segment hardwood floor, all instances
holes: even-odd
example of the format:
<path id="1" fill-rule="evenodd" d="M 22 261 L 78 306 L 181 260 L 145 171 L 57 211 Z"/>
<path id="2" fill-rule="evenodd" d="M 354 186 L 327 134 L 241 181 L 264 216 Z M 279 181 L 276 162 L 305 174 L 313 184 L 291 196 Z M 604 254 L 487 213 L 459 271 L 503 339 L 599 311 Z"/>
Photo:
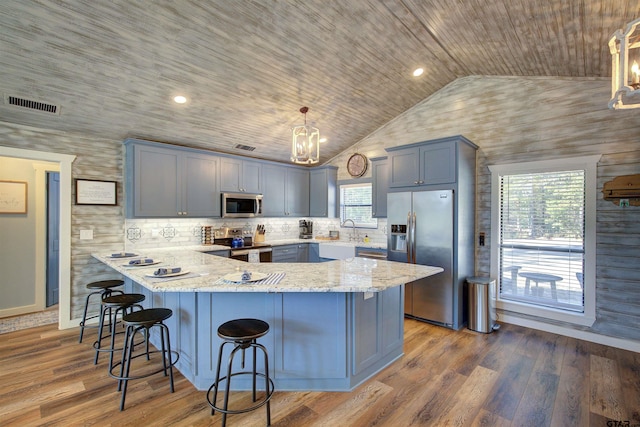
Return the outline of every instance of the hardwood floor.
<path id="1" fill-rule="evenodd" d="M 485 335 L 466 330 L 454 331 L 412 320 L 405 320 L 405 356 L 352 392 L 276 392 L 272 400 L 272 425 L 277 426 L 566 426 L 640 426 L 640 354 L 506 324 L 496 333 Z M 130 382 L 125 411 L 119 412 L 119 397 L 115 381 L 106 374 L 106 356 L 94 367 L 91 339 L 78 343 L 78 329 L 58 331 L 55 324 L 0 335 L 0 426 L 138 425 L 189 426 L 221 425 L 221 415 L 211 416 L 203 391 L 198 391 L 178 372 L 175 378 L 175 393 L 169 393 L 168 379 L 161 375 Z M 232 426 L 260 426 L 265 424 L 265 409 L 261 408 L 249 414 L 230 415 L 227 422 Z M 247 400 L 250 393 L 236 392 L 233 396 L 234 401 Z M 630 422 L 617 424 L 608 421 Z"/>

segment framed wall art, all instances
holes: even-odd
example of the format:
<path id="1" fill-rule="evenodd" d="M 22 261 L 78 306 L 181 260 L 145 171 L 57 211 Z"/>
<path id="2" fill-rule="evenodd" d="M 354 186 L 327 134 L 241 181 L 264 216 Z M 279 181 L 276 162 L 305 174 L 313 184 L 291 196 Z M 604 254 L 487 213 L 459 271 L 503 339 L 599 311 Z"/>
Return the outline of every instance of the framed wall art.
<path id="1" fill-rule="evenodd" d="M 0 180 L 0 214 L 27 214 L 27 182 L 23 181 L 10 181 Z"/>
<path id="2" fill-rule="evenodd" d="M 115 181 L 92 180 L 86 179 L 76 179 L 75 184 L 76 196 L 75 201 L 76 205 L 92 205 L 117 206 L 117 182 Z"/>

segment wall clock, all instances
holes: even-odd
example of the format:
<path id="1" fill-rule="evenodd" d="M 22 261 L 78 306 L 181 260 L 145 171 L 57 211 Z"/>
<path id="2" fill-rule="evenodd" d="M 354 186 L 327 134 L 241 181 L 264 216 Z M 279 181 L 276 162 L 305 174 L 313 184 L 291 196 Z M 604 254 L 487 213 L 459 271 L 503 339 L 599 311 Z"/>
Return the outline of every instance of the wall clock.
<path id="1" fill-rule="evenodd" d="M 364 175 L 367 170 L 368 165 L 368 161 L 366 156 L 359 153 L 355 153 L 348 159 L 347 164 L 347 169 L 350 175 L 354 177 L 360 177 Z"/>

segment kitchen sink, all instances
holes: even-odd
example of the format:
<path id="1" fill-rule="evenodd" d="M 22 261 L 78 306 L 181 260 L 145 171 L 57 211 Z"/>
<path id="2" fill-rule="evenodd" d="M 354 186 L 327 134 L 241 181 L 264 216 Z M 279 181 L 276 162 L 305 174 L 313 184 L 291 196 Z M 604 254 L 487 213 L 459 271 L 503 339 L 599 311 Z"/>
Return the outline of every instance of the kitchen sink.
<path id="1" fill-rule="evenodd" d="M 355 245 L 351 243 L 343 243 L 331 242 L 329 243 L 319 243 L 319 254 L 320 258 L 333 259 L 344 259 L 351 258 L 355 257 Z"/>

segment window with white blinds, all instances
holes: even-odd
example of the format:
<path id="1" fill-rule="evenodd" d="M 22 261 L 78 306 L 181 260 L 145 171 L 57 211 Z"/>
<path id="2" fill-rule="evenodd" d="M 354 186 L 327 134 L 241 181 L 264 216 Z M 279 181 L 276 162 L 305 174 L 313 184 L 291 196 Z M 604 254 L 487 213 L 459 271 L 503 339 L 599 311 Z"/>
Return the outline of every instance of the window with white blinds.
<path id="1" fill-rule="evenodd" d="M 358 183 L 356 184 L 340 184 L 340 215 L 341 223 L 348 219 L 353 220 L 356 228 L 377 228 L 377 219 L 372 217 L 372 183 Z"/>
<path id="2" fill-rule="evenodd" d="M 568 170 L 547 172 L 504 175 L 500 177 L 499 268 L 499 290 L 501 299 L 577 312 L 584 312 L 585 202 L 585 170 Z"/>

